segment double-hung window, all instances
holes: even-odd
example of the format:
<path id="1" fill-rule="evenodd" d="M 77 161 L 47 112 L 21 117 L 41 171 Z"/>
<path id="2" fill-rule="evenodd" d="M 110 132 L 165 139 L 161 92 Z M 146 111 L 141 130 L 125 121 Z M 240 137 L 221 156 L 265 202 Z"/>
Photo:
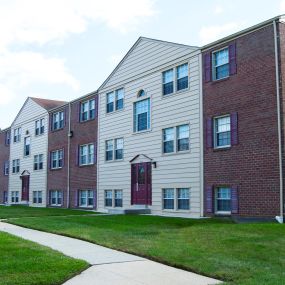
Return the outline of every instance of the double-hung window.
<path id="1" fill-rule="evenodd" d="M 14 203 L 18 203 L 19 201 L 19 191 L 12 191 L 11 194 L 11 202 Z"/>
<path id="2" fill-rule="evenodd" d="M 55 150 L 57 151 L 52 151 L 51 154 L 51 169 L 59 169 L 63 167 L 63 150 Z"/>
<path id="3" fill-rule="evenodd" d="M 123 138 L 117 138 L 119 139 L 115 139 L 115 160 L 119 160 L 123 159 L 123 154 L 124 142 Z"/>
<path id="4" fill-rule="evenodd" d="M 29 137 L 25 137 L 24 142 L 24 156 L 29 156 L 30 154 L 30 150 L 31 138 Z"/>
<path id="5" fill-rule="evenodd" d="M 53 112 L 52 130 L 58 130 L 63 128 L 64 126 L 64 112 L 62 111 L 54 113 Z"/>
<path id="6" fill-rule="evenodd" d="M 178 189 L 172 188 L 165 188 L 167 189 L 163 189 L 162 196 L 163 194 L 163 209 L 168 210 L 189 210 L 190 208 L 190 189 L 188 188 L 176 188 Z"/>
<path id="7" fill-rule="evenodd" d="M 110 161 L 113 160 L 113 153 L 114 149 L 113 140 L 107 140 L 106 143 L 106 153 L 105 155 L 106 161 Z"/>
<path id="8" fill-rule="evenodd" d="M 34 170 L 42 170 L 43 168 L 43 154 L 38 154 L 40 155 L 35 155 L 34 158 Z"/>
<path id="9" fill-rule="evenodd" d="M 214 118 L 214 138 L 215 148 L 219 148 L 232 146 L 231 145 L 231 118 L 229 114 L 228 116 L 226 116 Z"/>
<path id="10" fill-rule="evenodd" d="M 33 203 L 36 204 L 41 204 L 42 202 L 42 191 L 33 191 Z"/>
<path id="11" fill-rule="evenodd" d="M 12 173 L 15 174 L 20 172 L 20 159 L 16 159 L 12 161 Z"/>
<path id="12" fill-rule="evenodd" d="M 213 74 L 213 80 L 217 80 L 228 77 L 229 75 L 229 48 L 227 47 L 223 49 L 215 52 L 213 52 L 213 62 L 212 66 L 213 66 L 212 70 Z"/>
<path id="13" fill-rule="evenodd" d="M 114 190 L 114 197 L 115 199 L 114 204 L 115 202 L 114 207 L 122 207 L 123 205 L 123 199 L 122 190 Z"/>
<path id="14" fill-rule="evenodd" d="M 115 97 L 114 92 L 109 92 L 111 93 L 107 93 L 107 102 L 106 109 L 107 113 L 110 113 L 114 111 L 114 105 Z"/>
<path id="15" fill-rule="evenodd" d="M 164 71 L 162 75 L 163 77 L 163 95 L 167 95 L 173 93 L 174 91 L 174 76 L 173 69 L 169 69 L 171 70 Z"/>
<path id="16" fill-rule="evenodd" d="M 186 151 L 189 150 L 189 125 L 182 125 L 177 127 L 177 150 L 178 152 L 182 151 Z"/>
<path id="17" fill-rule="evenodd" d="M 4 175 L 7 176 L 9 175 L 9 161 L 5 161 L 4 164 Z"/>
<path id="18" fill-rule="evenodd" d="M 93 207 L 94 205 L 94 191 L 92 190 L 80 190 L 79 193 L 79 206 L 81 207 L 85 207 L 85 208 L 89 207 Z"/>
<path id="19" fill-rule="evenodd" d="M 118 160 L 122 160 L 123 159 L 124 145 L 124 139 L 122 138 L 119 138 L 115 139 L 107 140 L 105 143 L 105 157 L 106 161 Z"/>
<path id="20" fill-rule="evenodd" d="M 17 128 L 15 129 L 14 130 L 14 135 L 13 142 L 16 143 L 21 141 L 21 128 Z"/>
<path id="21" fill-rule="evenodd" d="M 53 206 L 61 206 L 62 204 L 62 191 L 58 190 L 51 190 L 50 193 L 50 205 Z"/>
<path id="22" fill-rule="evenodd" d="M 5 145 L 10 145 L 10 135 L 11 137 L 10 131 L 7 131 L 5 134 Z"/>
<path id="23" fill-rule="evenodd" d="M 44 134 L 45 126 L 45 119 L 39 119 L 41 120 L 37 120 L 35 123 L 35 135 L 38 136 L 42 134 Z"/>
<path id="24" fill-rule="evenodd" d="M 148 98 L 149 99 L 142 100 L 134 103 L 134 132 L 138 132 L 143 131 L 150 129 L 150 99 Z"/>
<path id="25" fill-rule="evenodd" d="M 82 145 L 80 146 L 79 163 L 80 166 L 89 165 L 95 164 L 94 163 L 94 144 L 85 144 L 87 145 Z"/>
<path id="26" fill-rule="evenodd" d="M 81 122 L 82 122 L 94 119 L 95 117 L 95 99 L 91 99 L 87 101 L 81 103 L 80 112 L 80 118 Z"/>
<path id="27" fill-rule="evenodd" d="M 107 97 L 106 112 L 109 113 L 122 109 L 123 109 L 124 105 L 124 90 L 125 89 L 121 88 L 114 91 L 107 93 Z"/>
<path id="28" fill-rule="evenodd" d="M 181 65 L 177 67 L 176 72 L 177 70 L 177 91 L 178 91 L 189 88 L 188 87 L 188 63 Z"/>
<path id="29" fill-rule="evenodd" d="M 217 188 L 215 193 L 216 197 L 216 212 L 219 213 L 230 213 L 231 211 L 231 189 L 226 187 L 221 187 Z"/>
<path id="30" fill-rule="evenodd" d="M 168 189 L 163 189 L 163 208 L 166 209 L 174 209 L 174 192 L 175 190 L 171 188 L 166 188 Z"/>
<path id="31" fill-rule="evenodd" d="M 177 206 L 178 210 L 189 210 L 190 206 L 190 199 L 189 188 L 178 188 L 177 191 Z"/>
<path id="32" fill-rule="evenodd" d="M 111 190 L 105 190 L 105 207 L 112 207 L 113 203 L 113 191 Z"/>
<path id="33" fill-rule="evenodd" d="M 174 143 L 175 137 L 174 139 L 175 133 L 174 135 L 175 129 L 176 128 L 168 128 L 163 130 L 163 152 L 166 153 L 170 153 L 174 152 Z"/>
<path id="34" fill-rule="evenodd" d="M 124 89 L 122 88 L 115 91 L 115 93 L 116 99 L 115 97 L 116 101 L 116 110 L 118 110 L 123 109 L 124 105 Z"/>

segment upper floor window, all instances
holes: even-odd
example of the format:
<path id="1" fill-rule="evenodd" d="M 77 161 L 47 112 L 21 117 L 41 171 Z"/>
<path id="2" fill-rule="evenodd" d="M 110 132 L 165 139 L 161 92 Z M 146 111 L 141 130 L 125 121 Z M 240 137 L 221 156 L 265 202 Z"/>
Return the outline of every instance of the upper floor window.
<path id="1" fill-rule="evenodd" d="M 124 90 L 125 89 L 121 88 L 109 93 L 107 93 L 107 100 L 106 109 L 107 113 L 110 113 L 117 110 L 123 109 L 124 105 Z"/>
<path id="2" fill-rule="evenodd" d="M 12 161 L 12 172 L 13 174 L 21 172 L 20 171 L 20 159 L 16 159 Z"/>
<path id="3" fill-rule="evenodd" d="M 58 111 L 60 112 L 53 113 L 52 118 L 52 130 L 56 130 L 61 129 L 64 127 L 64 112 L 62 111 Z"/>
<path id="4" fill-rule="evenodd" d="M 123 138 L 119 138 L 117 139 L 111 140 L 107 140 L 106 143 L 106 155 L 105 157 L 107 161 L 115 160 L 119 160 L 123 159 L 123 156 L 124 142 Z"/>
<path id="5" fill-rule="evenodd" d="M 35 123 L 35 135 L 37 136 L 43 134 L 45 129 L 45 119 L 39 119 L 41 120 L 37 120 Z"/>
<path id="6" fill-rule="evenodd" d="M 30 145 L 31 141 L 30 137 L 26 137 L 24 140 L 24 156 L 29 156 L 30 154 Z"/>
<path id="7" fill-rule="evenodd" d="M 81 103 L 80 112 L 80 121 L 82 122 L 94 119 L 95 117 L 95 99 L 91 99 Z"/>
<path id="8" fill-rule="evenodd" d="M 146 95 L 145 91 L 142 89 L 138 92 L 138 96 L 137 94 L 138 97 L 142 97 Z"/>
<path id="9" fill-rule="evenodd" d="M 138 132 L 150 129 L 150 100 L 149 98 L 141 101 L 139 101 L 134 103 L 134 131 L 137 132 Z"/>
<path id="10" fill-rule="evenodd" d="M 43 168 L 43 154 L 38 154 L 40 155 L 35 155 L 34 158 L 34 170 L 42 170 Z"/>
<path id="11" fill-rule="evenodd" d="M 82 145 L 80 146 L 79 163 L 80 166 L 89 165 L 95 164 L 94 163 L 94 154 L 95 156 L 94 149 L 94 144 L 85 144 L 87 145 Z"/>
<path id="12" fill-rule="evenodd" d="M 9 161 L 5 161 L 4 164 L 4 175 L 7 176 L 9 175 Z"/>
<path id="13" fill-rule="evenodd" d="M 229 48 L 227 47 L 223 49 L 215 52 L 213 52 L 213 66 L 212 70 L 213 74 L 213 80 L 217 80 L 228 77 L 229 75 Z"/>
<path id="14" fill-rule="evenodd" d="M 231 145 L 231 118 L 229 114 L 228 116 L 226 116 L 214 118 L 214 144 L 216 148 L 227 147 Z"/>
<path id="15" fill-rule="evenodd" d="M 14 129 L 14 138 L 13 139 L 14 143 L 20 142 L 21 140 L 21 128 L 18 128 Z"/>
<path id="16" fill-rule="evenodd" d="M 165 95 L 170 94 L 174 92 L 174 78 L 173 69 L 171 69 L 164 72 L 163 73 L 163 95 Z"/>
<path id="17" fill-rule="evenodd" d="M 177 67 L 177 91 L 178 91 L 189 88 L 188 87 L 188 63 L 181 65 Z"/>
<path id="18" fill-rule="evenodd" d="M 63 150 L 55 150 L 57 151 L 52 151 L 51 154 L 51 169 L 58 169 L 63 167 Z"/>
<path id="19" fill-rule="evenodd" d="M 10 134 L 11 136 L 10 131 L 7 131 L 5 134 L 5 145 L 10 145 Z"/>

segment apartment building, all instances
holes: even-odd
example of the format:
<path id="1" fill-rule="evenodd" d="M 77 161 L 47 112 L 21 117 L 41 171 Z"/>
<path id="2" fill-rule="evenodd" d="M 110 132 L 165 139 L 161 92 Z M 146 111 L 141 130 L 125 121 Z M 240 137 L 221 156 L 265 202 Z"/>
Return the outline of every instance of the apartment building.
<path id="1" fill-rule="evenodd" d="M 200 69 L 201 60 L 199 48 L 146 38 L 139 39 L 99 89 L 99 130 L 98 135 L 99 141 L 98 164 L 98 209 L 103 212 L 122 213 L 137 211 L 162 215 L 172 215 L 192 217 L 200 217 L 202 213 L 201 208 L 201 196 L 202 166 L 201 162 L 202 152 L 201 114 L 202 108 L 200 97 L 201 90 Z"/>
<path id="2" fill-rule="evenodd" d="M 49 156 L 48 181 L 48 205 L 52 207 L 84 208 L 88 209 L 92 209 L 96 208 L 97 194 L 97 135 L 98 113 L 98 100 L 97 93 L 94 92 L 54 109 L 49 111 L 50 121 L 48 152 Z"/>
<path id="3" fill-rule="evenodd" d="M 4 130 L 0 130 L 0 168 L 1 166 L 0 175 L 0 204 L 6 204 L 8 201 L 8 193 L 9 173 L 9 166 L 10 146 L 11 136 L 10 132 L 10 128 Z"/>

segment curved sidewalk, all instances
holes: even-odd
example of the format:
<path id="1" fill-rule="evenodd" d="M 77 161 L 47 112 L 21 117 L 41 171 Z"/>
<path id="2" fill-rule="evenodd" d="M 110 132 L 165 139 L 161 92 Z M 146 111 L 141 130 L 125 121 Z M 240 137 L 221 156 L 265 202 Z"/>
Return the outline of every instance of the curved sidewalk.
<path id="1" fill-rule="evenodd" d="M 93 266 L 65 283 L 67 285 L 129 285 L 206 285 L 219 284 L 223 282 L 186 271 L 178 269 L 145 259 L 137 256 L 106 248 L 95 244 L 72 238 L 25 228 L 1 222 L 0 223 L 0 231 L 6 232 L 24 239 L 32 241 L 51 248 L 71 257 L 84 260 Z"/>

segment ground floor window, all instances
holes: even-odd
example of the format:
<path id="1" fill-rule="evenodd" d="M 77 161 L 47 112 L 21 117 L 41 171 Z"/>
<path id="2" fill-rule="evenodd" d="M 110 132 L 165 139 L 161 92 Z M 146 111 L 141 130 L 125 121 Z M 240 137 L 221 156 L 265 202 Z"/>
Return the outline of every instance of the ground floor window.
<path id="1" fill-rule="evenodd" d="M 162 193 L 163 197 L 163 209 L 168 210 L 189 210 L 190 208 L 190 189 L 188 188 L 165 188 Z"/>
<path id="2" fill-rule="evenodd" d="M 4 191 L 3 202 L 6 203 L 8 202 L 8 195 L 7 191 Z"/>
<path id="3" fill-rule="evenodd" d="M 115 189 L 117 190 L 105 190 L 105 207 L 123 207 L 123 191 L 121 190 Z"/>
<path id="4" fill-rule="evenodd" d="M 122 207 L 123 205 L 123 203 L 122 190 L 116 190 L 114 191 L 115 193 L 115 207 Z"/>
<path id="5" fill-rule="evenodd" d="M 42 202 L 42 191 L 33 191 L 33 203 L 36 204 L 41 204 Z"/>
<path id="6" fill-rule="evenodd" d="M 93 207 L 94 205 L 94 191 L 92 190 L 80 190 L 79 193 L 79 206 L 82 207 Z"/>
<path id="7" fill-rule="evenodd" d="M 50 205 L 53 206 L 61 206 L 62 204 L 62 191 L 58 190 L 54 190 L 50 191 Z"/>
<path id="8" fill-rule="evenodd" d="M 231 211 L 231 189 L 228 187 L 218 187 L 215 192 L 215 209 L 216 213 L 230 213 Z"/>
<path id="9" fill-rule="evenodd" d="M 14 203 L 18 203 L 19 201 L 19 191 L 12 191 L 11 194 L 11 202 Z"/>
<path id="10" fill-rule="evenodd" d="M 114 191 L 110 190 L 105 190 L 105 207 L 112 207 L 112 203 L 113 204 L 112 202 L 113 198 L 112 192 Z"/>

